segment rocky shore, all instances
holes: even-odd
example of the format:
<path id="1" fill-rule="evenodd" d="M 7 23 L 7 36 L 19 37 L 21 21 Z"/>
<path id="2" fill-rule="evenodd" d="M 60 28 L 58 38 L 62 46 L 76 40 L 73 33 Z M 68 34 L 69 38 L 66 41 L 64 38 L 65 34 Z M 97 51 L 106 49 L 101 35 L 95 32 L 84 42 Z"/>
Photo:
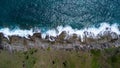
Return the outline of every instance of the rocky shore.
<path id="1" fill-rule="evenodd" d="M 51 36 L 47 35 L 43 40 L 41 33 L 35 33 L 31 36 L 27 37 L 29 38 L 21 37 L 16 35 L 10 36 L 9 35 L 7 39 L 2 32 L 1 34 L 0 32 L 0 48 L 2 49 L 6 49 L 10 51 L 21 51 L 19 50 L 25 51 L 29 49 L 30 48 L 36 48 L 47 49 L 49 48 L 55 50 L 53 49 L 57 50 L 55 49 L 64 50 L 84 50 L 97 49 L 101 49 L 115 47 L 119 47 L 120 45 L 120 37 L 117 33 L 109 31 L 105 31 L 102 33 L 100 33 L 96 36 L 94 36 L 94 34 L 90 32 L 84 32 L 83 38 L 82 38 L 76 34 L 68 35 L 67 32 L 63 31 L 61 34 L 56 37 Z"/>

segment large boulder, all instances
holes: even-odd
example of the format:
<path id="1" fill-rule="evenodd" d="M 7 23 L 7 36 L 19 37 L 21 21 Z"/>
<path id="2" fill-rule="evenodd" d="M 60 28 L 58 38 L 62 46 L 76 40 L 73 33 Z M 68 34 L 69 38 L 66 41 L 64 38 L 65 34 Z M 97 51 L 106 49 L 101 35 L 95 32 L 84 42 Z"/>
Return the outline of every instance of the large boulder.
<path id="1" fill-rule="evenodd" d="M 75 44 L 77 42 L 81 42 L 80 37 L 79 38 L 77 34 L 72 34 L 71 36 L 70 34 L 67 40 L 66 39 L 67 43 L 71 43 Z"/>
<path id="2" fill-rule="evenodd" d="M 56 41 L 62 43 L 65 41 L 66 41 L 66 40 L 68 36 L 67 32 L 66 31 L 62 31 L 64 32 L 61 32 L 61 34 L 57 36 L 57 37 Z"/>
<path id="3" fill-rule="evenodd" d="M 41 33 L 34 33 L 32 37 L 34 38 L 38 38 L 41 39 L 42 37 L 41 38 Z"/>

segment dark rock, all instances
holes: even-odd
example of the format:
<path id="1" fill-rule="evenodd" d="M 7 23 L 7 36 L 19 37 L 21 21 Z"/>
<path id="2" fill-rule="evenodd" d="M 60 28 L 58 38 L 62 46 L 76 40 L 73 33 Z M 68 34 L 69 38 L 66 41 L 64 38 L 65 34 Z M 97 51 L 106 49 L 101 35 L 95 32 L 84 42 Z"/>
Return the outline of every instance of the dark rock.
<path id="1" fill-rule="evenodd" d="M 74 43 L 78 41 L 78 39 L 77 34 L 72 34 L 74 35 L 68 36 L 68 38 L 66 40 L 67 43 Z M 79 40 L 79 42 L 80 42 L 80 41 Z"/>
<path id="2" fill-rule="evenodd" d="M 73 39 L 77 39 L 78 38 L 77 34 L 73 34 L 72 37 Z"/>
<path id="3" fill-rule="evenodd" d="M 34 33 L 32 37 L 36 37 L 41 39 L 42 37 L 41 38 L 41 33 Z"/>
<path id="4" fill-rule="evenodd" d="M 64 31 L 58 36 L 57 37 L 56 41 L 62 43 L 66 40 L 67 33 L 68 32 Z"/>
<path id="5" fill-rule="evenodd" d="M 0 37 L 1 39 L 5 36 L 4 35 L 3 33 L 0 33 Z"/>
<path id="6" fill-rule="evenodd" d="M 101 44 L 103 45 L 103 48 L 108 48 L 110 46 L 108 45 L 110 44 L 106 43 Z"/>
<path id="7" fill-rule="evenodd" d="M 45 40 L 49 40 L 49 35 L 46 35 Z"/>
<path id="8" fill-rule="evenodd" d="M 66 33 L 68 32 L 64 31 L 57 37 L 62 40 L 65 39 L 66 35 L 68 34 Z"/>
<path id="9" fill-rule="evenodd" d="M 84 43 L 89 44 L 96 41 L 97 40 L 93 38 L 95 37 L 94 33 L 86 31 L 84 31 L 83 40 Z"/>
<path id="10" fill-rule="evenodd" d="M 118 42 L 120 42 L 120 38 L 118 36 L 120 35 L 117 35 L 117 33 L 110 31 L 109 30 L 108 28 L 107 31 L 103 32 L 103 34 L 99 34 L 99 39 L 98 37 L 94 38 L 94 34 L 90 32 L 85 31 L 84 34 L 84 39 L 83 37 L 84 41 L 82 43 L 80 39 L 77 35 L 78 34 L 74 34 L 70 35 L 66 33 L 68 32 L 64 31 L 59 35 L 56 37 L 47 35 L 44 40 L 43 38 L 42 40 L 41 33 L 34 33 L 33 36 L 29 36 L 29 38 L 22 37 L 15 35 L 7 37 L 9 38 L 9 40 L 3 36 L 5 35 L 1 33 L 0 34 L 0 49 L 4 49 L 3 48 L 13 51 L 14 50 L 18 51 L 21 50 L 26 50 L 30 48 L 38 48 L 38 47 L 43 49 L 47 49 L 49 47 L 54 50 L 54 49 L 58 50 L 56 49 L 60 49 L 68 51 L 75 50 L 79 51 L 80 50 L 84 51 L 92 49 L 101 49 L 113 47 L 116 46 L 114 47 L 118 47 L 120 43 Z"/>
<path id="11" fill-rule="evenodd" d="M 10 43 L 21 42 L 22 45 L 22 41 L 25 40 L 23 38 L 19 36 L 13 35 L 14 36 L 9 36 L 9 39 Z"/>
<path id="12" fill-rule="evenodd" d="M 49 41 L 53 42 L 51 41 L 56 41 L 56 37 L 52 36 L 49 37 Z"/>
<path id="13" fill-rule="evenodd" d="M 74 46 L 75 50 L 80 50 L 80 47 L 78 46 Z"/>
<path id="14" fill-rule="evenodd" d="M 111 38 L 112 36 L 111 41 L 111 42 L 115 42 L 117 39 L 118 41 L 118 37 L 117 33 L 113 32 L 111 32 Z"/>

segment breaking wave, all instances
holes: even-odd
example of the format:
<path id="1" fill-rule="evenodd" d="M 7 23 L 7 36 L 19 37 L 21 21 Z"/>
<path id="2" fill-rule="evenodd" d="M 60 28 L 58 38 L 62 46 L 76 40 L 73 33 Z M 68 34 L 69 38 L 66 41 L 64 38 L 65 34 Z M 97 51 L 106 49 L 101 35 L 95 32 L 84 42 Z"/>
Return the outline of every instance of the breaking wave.
<path id="1" fill-rule="evenodd" d="M 31 36 L 35 33 L 41 33 L 42 35 L 43 40 L 47 35 L 49 36 L 53 36 L 54 37 L 59 36 L 63 31 L 67 31 L 65 32 L 69 35 L 77 34 L 78 38 L 80 36 L 82 39 L 84 35 L 84 32 L 88 32 L 89 34 L 86 35 L 88 36 L 92 34 L 95 38 L 98 34 L 104 34 L 105 31 L 109 31 L 114 32 L 119 35 L 120 34 L 119 25 L 117 24 L 113 24 L 111 25 L 107 23 L 101 23 L 99 27 L 94 27 L 96 26 L 81 29 L 80 30 L 76 28 L 77 29 L 74 29 L 70 26 L 66 25 L 68 26 L 62 27 L 64 26 L 59 26 L 56 28 L 48 30 L 44 32 L 40 31 L 43 29 L 41 28 L 32 28 L 28 30 L 17 28 L 10 30 L 12 29 L 6 28 L 2 28 L 1 27 L 0 32 L 4 34 L 5 38 L 6 37 L 10 36 L 15 35 L 28 38 L 29 34 Z"/>

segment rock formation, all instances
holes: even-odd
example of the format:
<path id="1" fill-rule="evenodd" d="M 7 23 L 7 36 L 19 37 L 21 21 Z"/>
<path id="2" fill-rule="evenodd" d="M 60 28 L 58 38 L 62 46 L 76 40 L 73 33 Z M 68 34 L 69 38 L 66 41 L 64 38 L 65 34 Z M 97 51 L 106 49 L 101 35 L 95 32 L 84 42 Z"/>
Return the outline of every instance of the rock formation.
<path id="1" fill-rule="evenodd" d="M 2 33 L 0 33 L 0 49 L 6 49 L 12 51 L 17 50 L 15 51 L 23 50 L 23 51 L 28 49 L 31 48 L 40 48 L 45 49 L 49 47 L 52 49 L 66 49 L 64 50 L 68 49 L 67 50 L 71 49 L 76 50 L 76 49 L 78 50 L 83 49 L 81 50 L 85 49 L 83 50 L 96 49 L 102 49 L 112 47 L 118 47 L 120 45 L 119 41 L 120 43 L 120 38 L 118 34 L 117 36 L 117 33 L 109 31 L 105 31 L 102 33 L 100 33 L 96 36 L 94 36 L 94 34 L 90 32 L 85 31 L 83 37 L 83 41 L 81 41 L 81 37 L 76 34 L 69 35 L 66 31 L 63 31 L 62 33 L 55 37 L 47 35 L 45 38 L 46 39 L 43 39 L 41 33 L 35 33 L 31 36 L 27 37 L 29 38 L 22 37 L 15 35 L 7 37 L 9 38 L 4 37 L 4 34 Z"/>

